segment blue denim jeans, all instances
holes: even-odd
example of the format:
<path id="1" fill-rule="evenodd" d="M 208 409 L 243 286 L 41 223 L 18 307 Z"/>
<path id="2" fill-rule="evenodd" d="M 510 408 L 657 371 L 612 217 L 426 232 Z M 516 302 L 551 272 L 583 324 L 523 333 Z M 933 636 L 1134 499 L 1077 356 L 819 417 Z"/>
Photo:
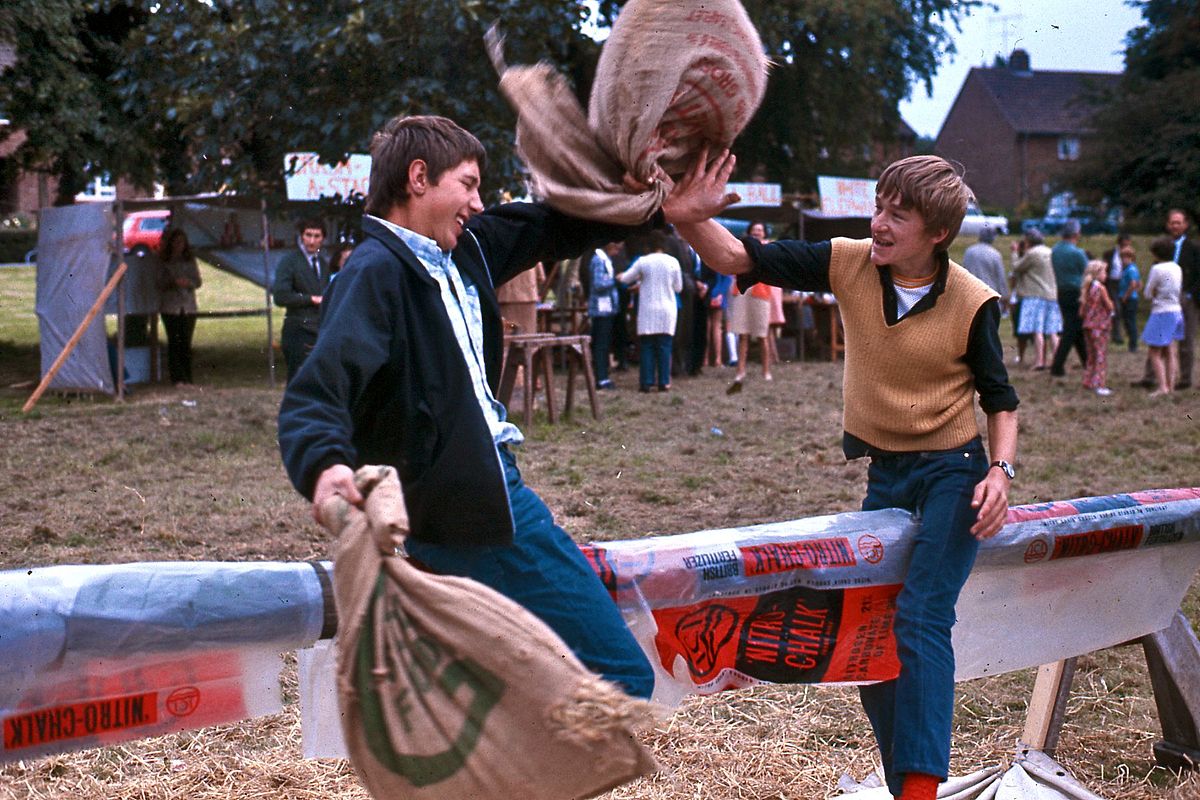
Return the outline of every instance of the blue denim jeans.
<path id="1" fill-rule="evenodd" d="M 654 672 L 644 653 L 629 630 L 611 597 L 577 546 L 555 521 L 545 503 L 523 483 L 514 455 L 503 445 L 499 452 L 504 467 L 515 528 L 513 545 L 504 547 L 453 547 L 410 539 L 404 544 L 409 554 L 436 573 L 469 577 L 514 600 L 545 622 L 590 670 L 623 687 L 628 694 L 648 699 L 654 687 Z"/>
<path id="2" fill-rule="evenodd" d="M 594 376 L 596 383 L 609 380 L 609 361 L 615 316 L 609 315 L 590 317 L 591 335 L 591 351 Z"/>
<path id="3" fill-rule="evenodd" d="M 664 387 L 670 384 L 672 344 L 673 337 L 669 334 L 639 335 L 640 363 L 640 369 L 639 380 L 641 388 L 648 388 L 654 386 Z"/>
<path id="4" fill-rule="evenodd" d="M 903 587 L 898 595 L 894 629 L 901 672 L 895 680 L 860 687 L 861 702 L 873 726 L 890 792 L 900 796 L 905 772 L 917 772 L 942 777 L 948 776 L 954 697 L 954 658 L 950 632 L 956 620 L 954 605 L 973 565 L 979 542 L 968 532 L 978 512 L 970 507 L 975 485 L 985 477 L 989 462 L 979 437 L 962 447 L 943 451 L 908 453 L 873 457 L 868 474 L 868 489 L 863 511 L 897 507 L 913 512 L 919 517 L 919 528 Z"/>

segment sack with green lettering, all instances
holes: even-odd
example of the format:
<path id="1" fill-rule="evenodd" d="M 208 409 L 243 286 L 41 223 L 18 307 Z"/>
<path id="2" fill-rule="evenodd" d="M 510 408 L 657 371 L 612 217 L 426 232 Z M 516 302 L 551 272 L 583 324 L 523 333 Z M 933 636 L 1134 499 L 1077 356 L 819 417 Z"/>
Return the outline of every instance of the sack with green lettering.
<path id="1" fill-rule="evenodd" d="M 520 605 L 477 582 L 464 578 L 428 574 L 396 554 L 409 528 L 397 472 L 389 467 L 362 467 L 354 477 L 366 500 L 362 511 L 336 498 L 321 509 L 324 522 L 339 538 L 335 550 L 334 587 L 339 621 L 337 680 L 344 738 L 356 771 L 373 796 L 380 798 L 562 800 L 589 797 L 655 770 L 654 760 L 633 734 L 648 717 L 648 704 L 625 696 L 618 688 L 589 672 L 546 625 Z"/>

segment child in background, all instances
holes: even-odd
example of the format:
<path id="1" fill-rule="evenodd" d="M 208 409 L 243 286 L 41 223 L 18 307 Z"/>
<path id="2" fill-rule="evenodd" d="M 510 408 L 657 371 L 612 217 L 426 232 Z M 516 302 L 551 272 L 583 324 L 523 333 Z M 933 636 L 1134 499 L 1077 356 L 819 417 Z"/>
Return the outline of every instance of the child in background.
<path id="1" fill-rule="evenodd" d="M 1159 386 L 1150 396 L 1164 395 L 1173 391 L 1179 372 L 1178 342 L 1184 338 L 1184 323 L 1180 301 L 1182 289 L 1182 271 L 1180 265 L 1174 261 L 1175 243 L 1168 235 L 1154 239 L 1150 246 L 1151 253 L 1158 261 L 1151 268 L 1146 284 L 1145 291 L 1152 304 L 1150 316 L 1143 330 L 1142 341 L 1150 347 L 1150 360 Z"/>
<path id="2" fill-rule="evenodd" d="M 1101 396 L 1109 396 L 1112 392 L 1107 386 L 1107 356 L 1108 342 L 1111 335 L 1114 306 L 1106 288 L 1107 264 L 1101 260 L 1091 260 L 1083 276 L 1080 298 L 1080 315 L 1084 329 L 1087 357 L 1083 377 L 1083 386 Z"/>
<path id="3" fill-rule="evenodd" d="M 1136 262 L 1136 253 L 1132 246 L 1126 245 L 1120 250 L 1120 258 L 1123 266 L 1118 286 L 1118 295 L 1120 299 L 1120 315 L 1128 341 L 1129 352 L 1137 352 L 1137 311 L 1141 287 L 1140 272 Z"/>

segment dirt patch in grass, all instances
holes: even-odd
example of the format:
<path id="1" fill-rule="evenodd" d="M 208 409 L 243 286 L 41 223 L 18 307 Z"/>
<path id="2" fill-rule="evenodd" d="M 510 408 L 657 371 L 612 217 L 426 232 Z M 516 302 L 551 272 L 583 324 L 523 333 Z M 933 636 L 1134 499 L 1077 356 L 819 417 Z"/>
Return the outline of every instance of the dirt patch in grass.
<path id="1" fill-rule="evenodd" d="M 210 365 L 207 388 L 187 393 L 141 386 L 125 404 L 45 398 L 31 417 L 14 413 L 27 392 L 0 389 L 0 568 L 148 560 L 294 560 L 326 555 L 329 543 L 283 475 L 275 444 L 275 415 L 280 391 L 267 388 L 252 338 L 239 347 L 198 338 L 198 355 Z M 632 373 L 616 374 L 619 391 L 603 394 L 603 419 L 577 413 L 573 421 L 553 426 L 536 420 L 519 460 L 525 475 L 579 541 L 632 538 L 797 518 L 858 508 L 865 484 L 865 463 L 845 463 L 840 450 L 840 365 L 811 363 L 782 365 L 770 385 L 752 376 L 741 394 L 725 396 L 726 369 L 676 381 L 671 394 L 637 394 Z M 864 776 L 875 762 L 873 743 L 854 690 L 824 687 L 765 687 L 688 702 L 648 737 L 664 768 L 658 776 L 614 791 L 614 798 L 817 798 L 831 795 L 841 772 Z M 1167 486 L 1200 486 L 1200 392 L 1155 400 L 1126 384 L 1141 375 L 1141 357 L 1113 349 L 1111 367 L 1115 395 L 1102 399 L 1079 388 L 1077 367 L 1062 381 L 1014 367 L 1014 381 L 1022 398 L 1022 435 L 1014 504 Z M 365 798 L 346 763 L 301 759 L 293 669 L 284 672 L 287 709 L 282 715 L 116 747 L 0 767 L 0 796 L 19 798 Z M 1120 648 L 1081 658 L 1057 756 L 1087 787 L 1112 800 L 1197 797 L 1200 783 L 1155 767 L 1150 746 L 1161 735 L 1140 648 Z M 959 684 L 953 769 L 957 775 L 1008 760 L 1017 744 L 1033 680 L 1031 670 Z M 1200 586 L 1194 586 L 1185 610 L 1200 621 Z M 223 357 L 245 364 L 226 380 Z"/>

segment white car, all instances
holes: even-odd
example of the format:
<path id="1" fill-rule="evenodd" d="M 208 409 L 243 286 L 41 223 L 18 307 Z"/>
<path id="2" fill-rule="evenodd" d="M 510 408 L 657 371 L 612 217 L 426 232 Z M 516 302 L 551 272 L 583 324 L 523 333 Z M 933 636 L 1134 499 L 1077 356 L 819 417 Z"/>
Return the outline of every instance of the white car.
<path id="1" fill-rule="evenodd" d="M 1006 235 L 1008 231 L 1008 221 L 1006 217 L 985 215 L 975 203 L 969 203 L 959 231 L 959 236 L 977 237 L 984 227 L 989 227 L 999 235 Z"/>

